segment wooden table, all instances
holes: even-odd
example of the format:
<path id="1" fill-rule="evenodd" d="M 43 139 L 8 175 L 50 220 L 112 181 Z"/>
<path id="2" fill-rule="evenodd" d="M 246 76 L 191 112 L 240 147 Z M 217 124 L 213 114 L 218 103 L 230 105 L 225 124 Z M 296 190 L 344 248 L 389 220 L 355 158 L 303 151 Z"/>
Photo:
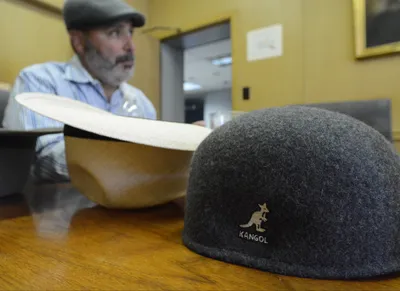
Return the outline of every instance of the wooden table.
<path id="1" fill-rule="evenodd" d="M 387 278 L 379 281 L 348 282 L 305 279 L 277 275 L 221 262 L 200 256 L 185 248 L 181 241 L 181 233 L 183 226 L 183 209 L 175 203 L 140 211 L 109 210 L 95 205 L 69 186 L 65 185 L 51 190 L 41 190 L 24 198 L 3 199 L 0 206 L 0 290 L 272 290 L 400 290 L 400 279 Z"/>

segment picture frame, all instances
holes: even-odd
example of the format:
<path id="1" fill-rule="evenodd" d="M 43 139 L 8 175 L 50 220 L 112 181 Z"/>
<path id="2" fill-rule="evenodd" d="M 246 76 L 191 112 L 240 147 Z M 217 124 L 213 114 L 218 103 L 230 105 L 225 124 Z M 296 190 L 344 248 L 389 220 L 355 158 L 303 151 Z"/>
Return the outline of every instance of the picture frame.
<path id="1" fill-rule="evenodd" d="M 400 53 L 400 0 L 353 0 L 354 39 L 355 45 L 355 59 L 362 59 L 381 56 L 385 56 Z"/>

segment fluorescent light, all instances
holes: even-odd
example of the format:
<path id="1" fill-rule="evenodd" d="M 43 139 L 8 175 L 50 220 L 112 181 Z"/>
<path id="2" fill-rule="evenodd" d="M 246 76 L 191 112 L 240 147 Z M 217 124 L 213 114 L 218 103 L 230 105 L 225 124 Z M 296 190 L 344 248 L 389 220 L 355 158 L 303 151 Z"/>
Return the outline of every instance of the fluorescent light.
<path id="1" fill-rule="evenodd" d="M 230 56 L 226 56 L 228 57 L 223 57 L 214 59 L 212 60 L 212 64 L 216 65 L 217 66 L 224 66 L 231 65 L 232 63 L 232 57 Z"/>
<path id="2" fill-rule="evenodd" d="M 197 84 L 189 82 L 184 82 L 183 87 L 185 92 L 186 91 L 191 91 L 201 89 L 201 86 Z"/>

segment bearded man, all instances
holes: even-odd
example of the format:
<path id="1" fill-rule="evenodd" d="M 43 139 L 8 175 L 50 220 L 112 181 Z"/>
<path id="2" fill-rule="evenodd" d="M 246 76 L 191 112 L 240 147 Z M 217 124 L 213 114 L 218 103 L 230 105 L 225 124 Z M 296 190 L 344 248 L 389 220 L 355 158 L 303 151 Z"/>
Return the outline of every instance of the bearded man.
<path id="1" fill-rule="evenodd" d="M 26 92 L 36 92 L 53 94 L 81 101 L 115 114 L 152 119 L 156 119 L 156 111 L 153 105 L 142 91 L 126 83 L 133 76 L 135 63 L 135 47 L 133 41 L 133 35 L 134 29 L 144 26 L 145 22 L 144 16 L 126 3 L 119 0 L 67 0 L 64 5 L 63 14 L 71 45 L 75 54 L 71 60 L 66 63 L 50 62 L 33 65 L 23 69 L 19 74 L 11 91 L 9 100 L 4 115 L 3 124 L 4 128 L 26 130 L 64 126 L 58 122 L 37 114 L 25 108 L 15 101 L 15 95 Z M 42 182 L 68 182 L 69 178 L 65 155 L 65 146 L 62 134 L 41 136 L 37 141 L 36 156 L 32 172 L 35 179 Z"/>

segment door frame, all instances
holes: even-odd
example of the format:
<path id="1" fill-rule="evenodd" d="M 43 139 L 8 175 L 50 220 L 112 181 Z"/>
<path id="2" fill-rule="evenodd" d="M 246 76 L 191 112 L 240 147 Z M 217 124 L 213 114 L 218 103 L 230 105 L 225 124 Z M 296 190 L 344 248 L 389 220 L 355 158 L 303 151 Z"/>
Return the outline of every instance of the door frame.
<path id="1" fill-rule="evenodd" d="M 161 44 L 171 39 L 176 38 L 182 37 L 228 22 L 230 26 L 231 54 L 234 61 L 235 55 L 236 39 L 234 36 L 233 31 L 237 31 L 237 20 L 238 10 L 231 10 L 226 13 L 215 16 L 202 22 L 191 25 L 187 27 L 180 28 L 175 30 L 175 32 L 171 31 L 153 31 L 151 35 L 160 41 L 159 50 L 159 54 L 160 58 L 159 65 L 159 109 L 159 114 L 161 121 L 163 118 L 162 114 L 163 110 L 162 77 L 163 79 L 162 73 L 161 62 L 162 46 Z M 236 82 L 236 71 L 235 62 L 233 61 L 231 66 L 232 76 L 231 97 L 232 95 L 232 110 L 235 110 L 234 101 L 234 94 Z"/>

